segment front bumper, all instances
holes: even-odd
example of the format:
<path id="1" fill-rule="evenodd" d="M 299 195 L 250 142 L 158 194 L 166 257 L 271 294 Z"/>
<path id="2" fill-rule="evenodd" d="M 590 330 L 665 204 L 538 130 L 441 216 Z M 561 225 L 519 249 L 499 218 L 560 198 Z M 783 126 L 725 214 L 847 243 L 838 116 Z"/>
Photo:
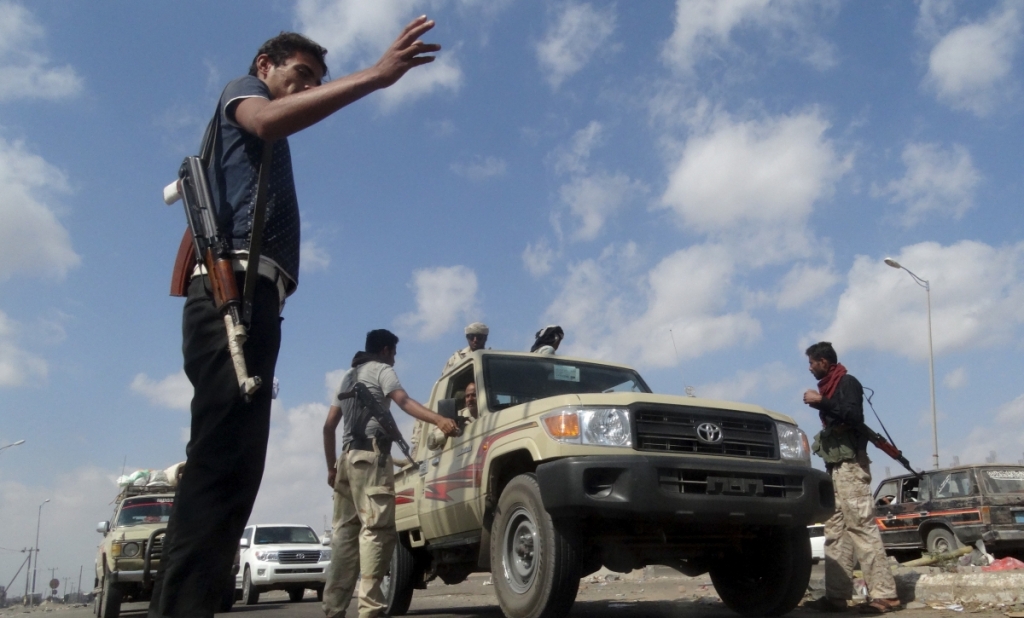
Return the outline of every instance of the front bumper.
<path id="1" fill-rule="evenodd" d="M 1024 547 L 1024 530 L 1014 529 L 1016 530 L 989 530 L 982 535 L 983 540 L 989 548 Z"/>
<path id="2" fill-rule="evenodd" d="M 625 456 L 584 456 L 564 458 L 539 465 L 536 474 L 545 508 L 553 517 L 594 517 L 603 518 L 736 525 L 804 526 L 826 519 L 834 510 L 834 496 L 831 478 L 823 471 L 776 461 L 720 460 L 704 457 L 687 457 L 629 455 Z"/>
<path id="3" fill-rule="evenodd" d="M 287 565 L 275 563 L 262 563 L 250 565 L 251 578 L 254 585 L 262 586 L 291 583 L 307 583 L 311 582 L 324 583 L 326 579 L 327 562 Z"/>

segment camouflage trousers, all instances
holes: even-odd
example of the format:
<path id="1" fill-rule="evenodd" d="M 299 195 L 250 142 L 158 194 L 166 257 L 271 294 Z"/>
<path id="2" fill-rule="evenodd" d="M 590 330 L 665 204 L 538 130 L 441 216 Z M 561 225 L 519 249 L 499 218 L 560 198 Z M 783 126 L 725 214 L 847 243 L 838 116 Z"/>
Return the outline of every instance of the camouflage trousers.
<path id="1" fill-rule="evenodd" d="M 339 458 L 335 483 L 331 561 L 327 571 L 322 607 L 327 617 L 343 617 L 359 581 L 359 618 L 374 618 L 384 615 L 386 603 L 381 584 L 388 571 L 397 538 L 395 523 L 395 497 L 393 465 L 390 455 L 386 455 L 383 467 L 379 463 L 379 455 L 374 452 L 359 450 L 348 450 Z"/>
<path id="2" fill-rule="evenodd" d="M 871 480 L 869 459 L 864 451 L 858 453 L 856 460 L 843 462 L 833 467 L 831 471 L 835 494 L 836 512 L 825 524 L 825 574 L 826 596 L 831 599 L 850 600 L 853 594 L 853 574 L 855 566 L 859 561 L 871 599 L 897 599 L 895 583 L 875 520 L 870 487 Z"/>

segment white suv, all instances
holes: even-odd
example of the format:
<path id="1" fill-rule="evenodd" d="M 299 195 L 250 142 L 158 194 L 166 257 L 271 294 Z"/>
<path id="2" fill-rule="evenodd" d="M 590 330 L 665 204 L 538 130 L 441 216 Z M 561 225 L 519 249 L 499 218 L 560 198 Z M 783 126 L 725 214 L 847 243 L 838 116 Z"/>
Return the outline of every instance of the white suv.
<path id="1" fill-rule="evenodd" d="M 292 602 L 302 601 L 306 588 L 316 590 L 318 600 L 322 600 L 327 568 L 331 555 L 331 550 L 323 545 L 313 530 L 309 526 L 293 524 L 248 525 L 244 530 L 240 543 L 239 559 L 240 567 L 236 580 L 236 588 L 240 588 L 242 602 L 248 606 L 257 603 L 260 593 L 275 590 L 287 590 Z"/>

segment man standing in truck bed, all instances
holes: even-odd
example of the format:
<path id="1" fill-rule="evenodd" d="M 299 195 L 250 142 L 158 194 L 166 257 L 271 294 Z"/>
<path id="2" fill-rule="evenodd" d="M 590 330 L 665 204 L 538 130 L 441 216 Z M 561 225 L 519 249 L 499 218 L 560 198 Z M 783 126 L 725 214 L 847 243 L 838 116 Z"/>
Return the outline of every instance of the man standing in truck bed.
<path id="1" fill-rule="evenodd" d="M 223 318 L 215 307 L 206 273 L 196 271 L 190 281 L 183 319 L 184 369 L 194 387 L 187 470 L 178 488 L 149 612 L 150 618 L 211 618 L 224 590 L 238 542 L 258 492 L 264 468 L 270 421 L 271 389 L 281 336 L 280 309 L 298 283 L 300 223 L 287 137 L 310 126 L 376 90 L 389 87 L 411 69 L 434 60 L 429 54 L 441 48 L 418 39 L 435 25 L 424 16 L 411 22 L 376 64 L 367 69 L 322 85 L 326 69 L 324 48 L 296 33 L 284 33 L 266 42 L 257 53 L 247 75 L 227 84 L 216 110 L 219 123 L 208 172 L 218 229 L 233 245 L 236 272 L 248 254 L 252 212 L 264 143 L 273 143 L 268 189 L 268 210 L 248 338 L 243 349 L 250 374 L 261 377 L 263 384 L 249 403 L 240 398 L 236 375 L 228 350 Z"/>
<path id="2" fill-rule="evenodd" d="M 861 614 L 880 614 L 899 609 L 901 605 L 896 593 L 895 583 L 874 517 L 870 485 L 870 462 L 866 450 L 867 440 L 852 428 L 863 423 L 863 387 L 838 361 L 836 353 L 830 342 L 819 342 L 806 349 L 810 371 L 818 381 L 818 390 L 806 390 L 803 399 L 806 404 L 818 410 L 824 428 L 815 438 L 813 451 L 824 459 L 834 485 L 836 512 L 825 524 L 825 574 L 826 596 L 806 606 L 825 612 L 845 612 L 853 593 L 853 574 L 855 563 L 859 561 L 868 587 L 870 602 L 861 607 Z"/>
<path id="3" fill-rule="evenodd" d="M 381 406 L 387 409 L 392 400 L 404 411 L 415 418 L 434 425 L 447 436 L 457 432 L 457 423 L 429 410 L 410 397 L 402 387 L 393 368 L 397 351 L 398 337 L 389 331 L 380 329 L 367 333 L 364 349 L 353 357 L 351 369 L 345 373 L 323 429 L 324 446 L 328 470 L 327 483 L 334 488 L 334 511 L 332 525 L 332 553 L 323 598 L 323 609 L 328 618 L 343 616 L 355 590 L 357 574 L 360 575 L 359 598 L 359 618 L 374 618 L 383 614 L 386 603 L 381 585 L 389 567 L 397 536 L 395 525 L 395 485 L 390 441 L 385 437 L 377 421 L 358 414 L 358 400 L 350 397 L 342 399 L 342 395 L 350 392 L 357 381 L 363 383 Z M 341 459 L 336 458 L 336 430 L 340 422 L 344 422 Z M 360 418 L 365 424 L 357 427 Z"/>

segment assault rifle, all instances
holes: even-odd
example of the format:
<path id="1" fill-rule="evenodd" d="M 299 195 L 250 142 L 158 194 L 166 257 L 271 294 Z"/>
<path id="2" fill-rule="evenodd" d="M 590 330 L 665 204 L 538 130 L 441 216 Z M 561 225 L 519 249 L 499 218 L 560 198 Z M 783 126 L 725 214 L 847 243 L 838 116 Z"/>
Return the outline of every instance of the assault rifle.
<path id="1" fill-rule="evenodd" d="M 923 478 L 923 474 L 913 469 L 908 461 L 903 455 L 901 450 L 896 448 L 894 444 L 862 422 L 858 423 L 850 423 L 833 412 L 829 412 L 821 411 L 836 420 L 839 420 L 857 433 L 863 436 L 873 445 L 899 463 L 909 471 L 919 478 Z"/>
<path id="2" fill-rule="evenodd" d="M 376 419 L 388 439 L 397 444 L 406 458 L 416 466 L 420 465 L 413 458 L 410 447 L 402 435 L 389 409 L 382 407 L 363 382 L 356 381 L 351 390 L 338 394 L 340 400 L 356 398 L 372 419 Z"/>
<path id="3" fill-rule="evenodd" d="M 192 242 L 194 254 L 197 262 L 204 265 L 210 281 L 216 307 L 223 317 L 227 333 L 227 343 L 238 381 L 240 394 L 246 401 L 250 401 L 253 394 L 263 384 L 260 376 L 249 376 L 243 351 L 243 346 L 247 338 L 247 329 L 242 319 L 241 308 L 242 302 L 235 276 L 230 243 L 219 233 L 213 211 L 213 202 L 202 158 L 198 156 L 189 156 L 183 162 L 179 170 L 179 179 L 164 189 L 164 201 L 169 205 L 182 198 Z M 191 272 L 182 274 L 187 278 Z"/>

